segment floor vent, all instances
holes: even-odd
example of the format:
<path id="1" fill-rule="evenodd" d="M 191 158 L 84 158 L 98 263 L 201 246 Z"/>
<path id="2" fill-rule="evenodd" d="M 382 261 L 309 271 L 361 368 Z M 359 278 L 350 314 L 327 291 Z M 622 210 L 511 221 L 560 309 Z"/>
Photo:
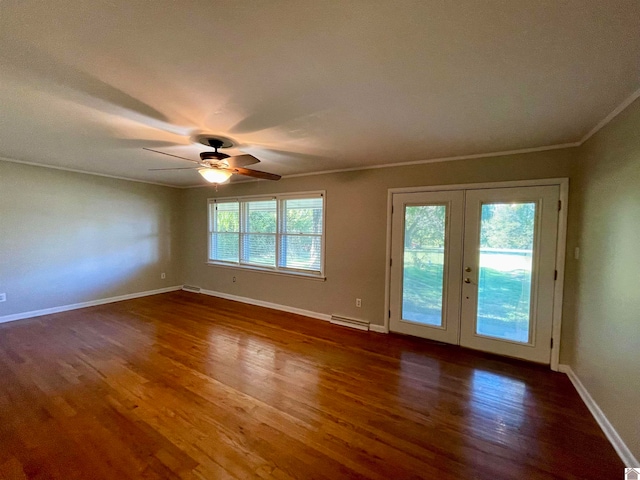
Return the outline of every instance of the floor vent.
<path id="1" fill-rule="evenodd" d="M 369 322 L 367 321 L 345 317 L 334 315 L 332 315 L 330 321 L 333 324 L 344 326 L 361 330 L 368 331 L 369 329 Z"/>
<path id="2" fill-rule="evenodd" d="M 189 292 L 198 293 L 201 291 L 201 288 L 196 286 L 187 285 L 183 285 L 182 289 Z"/>

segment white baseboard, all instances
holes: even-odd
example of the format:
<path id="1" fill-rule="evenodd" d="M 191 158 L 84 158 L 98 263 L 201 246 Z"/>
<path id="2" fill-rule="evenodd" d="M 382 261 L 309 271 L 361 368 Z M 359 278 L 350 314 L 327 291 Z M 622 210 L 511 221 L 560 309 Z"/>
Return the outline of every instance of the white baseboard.
<path id="1" fill-rule="evenodd" d="M 259 306 L 296 314 L 326 321 L 331 322 L 331 315 L 311 311 L 288 306 L 254 299 L 210 290 L 200 289 L 199 293 L 253 305 Z M 381 325 L 369 324 L 368 330 L 379 333 L 389 333 L 385 326 Z M 196 293 L 192 286 L 191 289 L 184 289 L 191 292 Z M 353 325 L 345 325 L 351 327 Z"/>
<path id="2" fill-rule="evenodd" d="M 147 296 L 181 290 L 183 286 L 179 285 L 155 290 L 140 292 L 90 301 L 38 310 L 9 315 L 0 316 L 0 323 L 9 322 L 67 311 L 94 306 L 121 301 Z"/>
<path id="3" fill-rule="evenodd" d="M 586 388 L 569 365 L 559 364 L 558 371 L 566 374 L 572 383 L 585 404 L 625 465 L 628 468 L 638 467 L 640 463 L 635 457 L 595 401 Z"/>
<path id="4" fill-rule="evenodd" d="M 389 333 L 388 329 L 383 325 L 370 324 L 369 326 L 369 330 L 378 333 L 385 333 L 383 334 Z"/>
<path id="5" fill-rule="evenodd" d="M 331 315 L 311 311 L 288 306 L 254 299 L 210 290 L 201 289 L 199 293 L 207 295 L 240 302 L 253 305 L 264 307 L 309 317 L 319 319 L 325 321 L 330 321 Z"/>

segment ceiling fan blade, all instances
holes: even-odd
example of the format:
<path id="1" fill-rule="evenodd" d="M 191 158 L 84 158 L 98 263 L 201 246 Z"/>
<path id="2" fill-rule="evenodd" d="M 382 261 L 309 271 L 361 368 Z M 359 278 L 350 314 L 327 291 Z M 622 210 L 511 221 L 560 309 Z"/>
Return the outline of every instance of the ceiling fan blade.
<path id="1" fill-rule="evenodd" d="M 225 159 L 224 160 L 229 166 L 233 168 L 238 167 L 243 167 L 249 165 L 255 164 L 260 162 L 260 160 L 252 155 L 248 154 L 244 154 L 242 155 L 232 156 Z"/>
<path id="2" fill-rule="evenodd" d="M 197 163 L 200 165 L 204 165 L 199 161 L 198 161 L 175 155 L 155 150 L 148 148 L 143 147 L 143 150 L 146 150 L 152 152 L 157 153 L 168 156 L 184 160 L 195 163 Z"/>
<path id="3" fill-rule="evenodd" d="M 156 168 L 148 169 L 148 171 L 154 171 L 173 170 L 186 170 L 204 168 L 199 166 L 200 167 L 189 167 L 169 168 Z"/>
<path id="4" fill-rule="evenodd" d="M 256 178 L 264 179 L 269 180 L 278 180 L 282 177 L 280 175 L 264 172 L 242 168 L 240 167 L 235 167 L 229 169 L 234 173 Z"/>

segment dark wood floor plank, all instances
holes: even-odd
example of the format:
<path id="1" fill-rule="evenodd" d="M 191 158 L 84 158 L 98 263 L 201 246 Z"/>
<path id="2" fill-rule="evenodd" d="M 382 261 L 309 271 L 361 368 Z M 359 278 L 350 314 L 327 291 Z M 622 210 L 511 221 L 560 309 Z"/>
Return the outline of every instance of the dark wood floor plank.
<path id="1" fill-rule="evenodd" d="M 149 478 L 212 479 L 222 478 L 333 479 L 343 478 L 532 479 L 615 478 L 622 475 L 622 464 L 566 377 L 539 366 L 413 338 L 356 331 L 291 314 L 185 292 L 176 292 L 0 325 L 0 478 L 103 479 Z"/>

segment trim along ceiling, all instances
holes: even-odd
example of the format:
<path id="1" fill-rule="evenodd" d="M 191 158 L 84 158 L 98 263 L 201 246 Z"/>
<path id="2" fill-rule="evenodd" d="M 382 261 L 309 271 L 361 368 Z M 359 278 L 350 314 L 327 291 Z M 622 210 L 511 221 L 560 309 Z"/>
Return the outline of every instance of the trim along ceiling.
<path id="1" fill-rule="evenodd" d="M 25 0 L 0 2 L 0 158 L 178 187 L 207 184 L 194 170 L 152 171 L 148 168 L 186 167 L 188 163 L 142 150 L 147 147 L 194 159 L 207 148 L 192 141 L 201 132 L 233 138 L 237 144 L 228 154 L 250 153 L 262 160 L 257 169 L 286 176 L 424 162 L 577 146 L 640 95 L 640 4 L 637 0 L 437 1 L 250 1 L 246 0 L 161 2 L 68 0 L 49 3 Z"/>

